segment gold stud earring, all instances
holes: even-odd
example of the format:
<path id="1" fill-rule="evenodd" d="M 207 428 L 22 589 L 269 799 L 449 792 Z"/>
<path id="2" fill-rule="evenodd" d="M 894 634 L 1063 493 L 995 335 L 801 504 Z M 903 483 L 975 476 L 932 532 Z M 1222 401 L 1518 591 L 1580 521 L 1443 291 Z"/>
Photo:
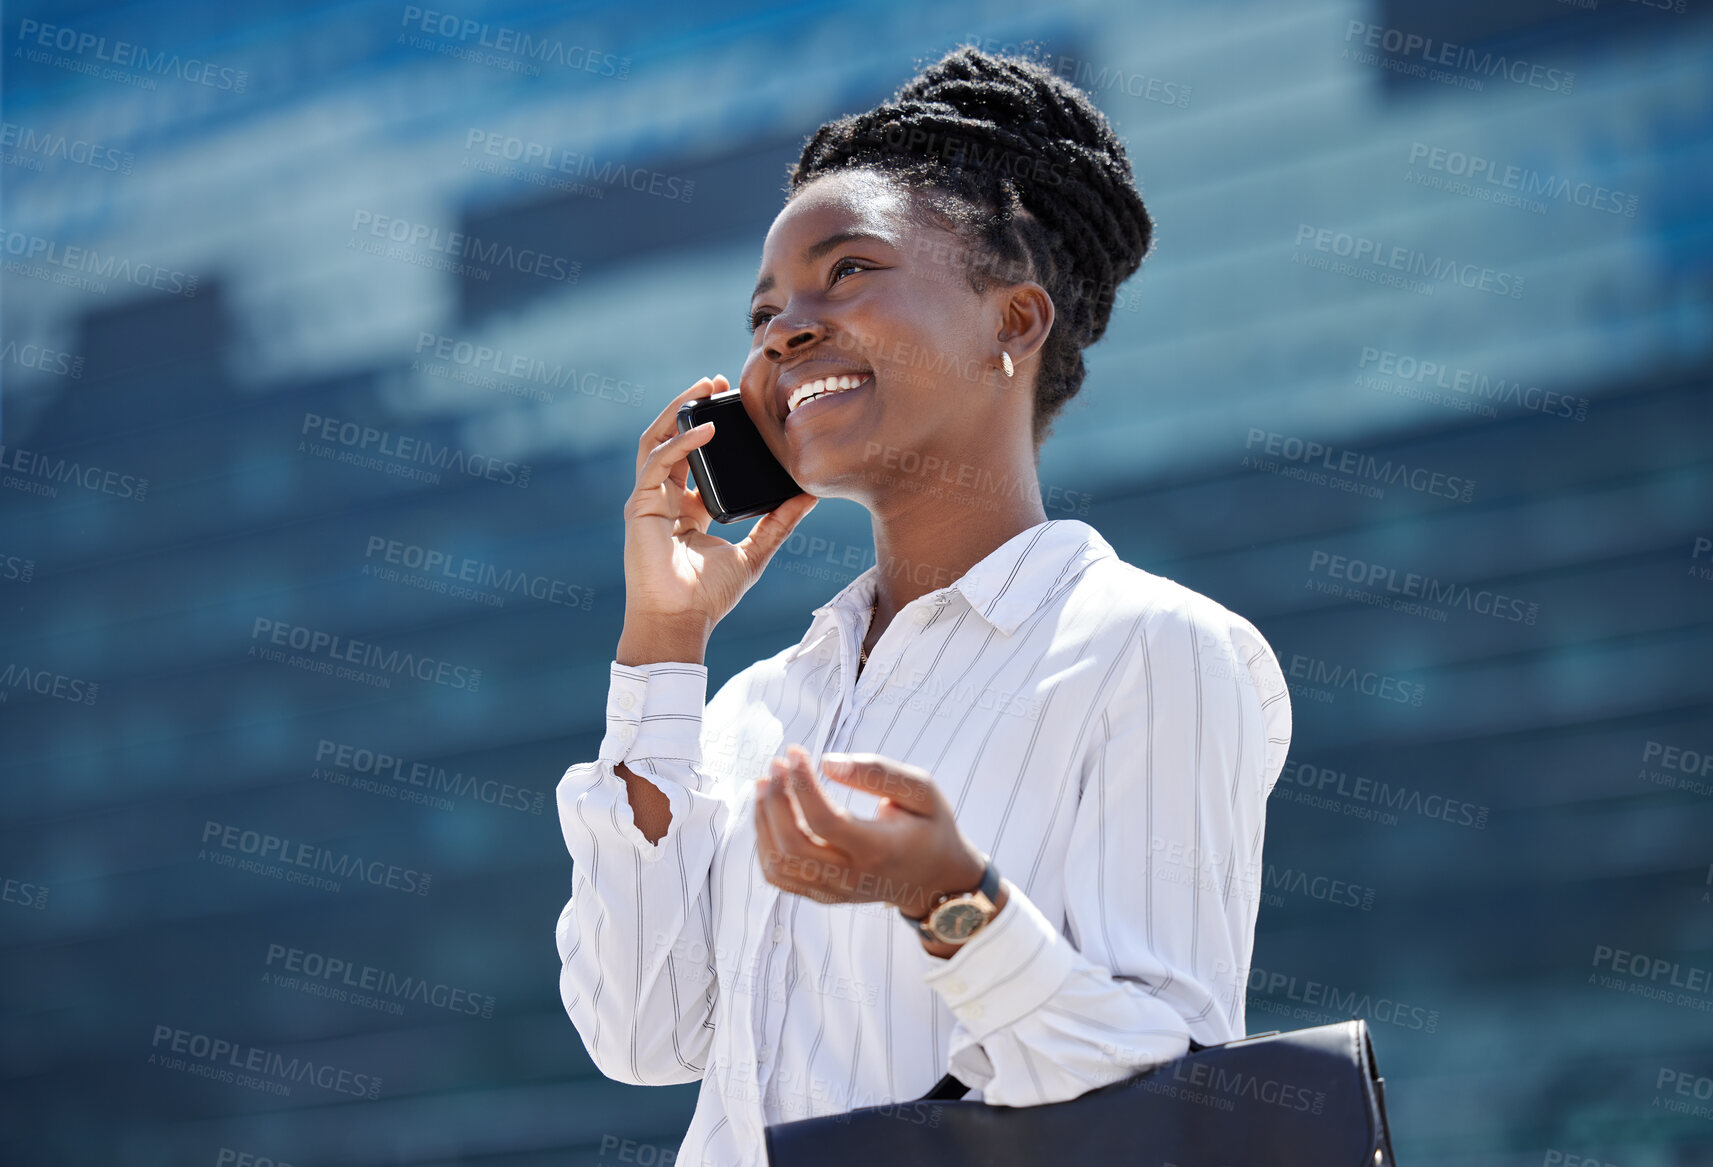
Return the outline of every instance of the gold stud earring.
<path id="1" fill-rule="evenodd" d="M 1002 358 L 1005 375 L 1009 378 L 1013 376 L 1014 372 L 1014 366 L 1008 352 L 1002 350 Z"/>

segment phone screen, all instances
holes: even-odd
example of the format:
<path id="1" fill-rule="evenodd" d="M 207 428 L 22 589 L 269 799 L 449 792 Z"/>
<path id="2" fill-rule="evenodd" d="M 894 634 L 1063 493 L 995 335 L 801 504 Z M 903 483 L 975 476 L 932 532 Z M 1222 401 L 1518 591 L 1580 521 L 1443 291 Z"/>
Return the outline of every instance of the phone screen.
<path id="1" fill-rule="evenodd" d="M 728 523 L 769 512 L 803 491 L 769 449 L 742 402 L 740 390 L 735 388 L 679 406 L 676 423 L 681 433 L 707 421 L 715 422 L 714 436 L 690 452 L 688 460 L 704 504 L 715 521 Z"/>

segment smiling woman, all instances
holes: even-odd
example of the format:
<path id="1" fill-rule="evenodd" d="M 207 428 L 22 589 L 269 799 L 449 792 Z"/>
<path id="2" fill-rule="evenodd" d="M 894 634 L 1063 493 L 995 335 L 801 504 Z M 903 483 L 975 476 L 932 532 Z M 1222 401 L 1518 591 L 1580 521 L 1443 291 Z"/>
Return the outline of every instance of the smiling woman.
<path id="1" fill-rule="evenodd" d="M 1089 523 L 1046 519 L 1036 472 L 1042 440 L 1085 377 L 1081 351 L 1104 334 L 1118 285 L 1139 267 L 1153 236 L 1121 142 L 1087 96 L 1036 63 L 963 48 L 948 55 L 875 109 L 821 126 L 790 173 L 789 196 L 763 241 L 739 396 L 766 444 L 803 488 L 735 544 L 709 534 L 710 515 L 688 483 L 686 458 L 711 430 L 676 431 L 678 405 L 726 388 L 724 377 L 703 378 L 667 406 L 639 439 L 636 488 L 625 507 L 626 619 L 611 669 L 606 732 L 595 760 L 569 766 L 558 786 L 559 813 L 576 878 L 557 930 L 563 1004 L 601 1071 L 631 1084 L 703 1083 L 681 1161 L 761 1165 L 769 1123 L 914 1098 L 949 1070 L 987 1102 L 1020 1107 L 1069 1099 L 1205 1044 L 1242 1035 L 1267 800 L 1290 745 L 1291 711 L 1278 661 L 1254 626 L 1209 598 L 1123 561 Z M 818 608 L 800 642 L 738 672 L 707 701 L 707 640 L 821 496 L 856 500 L 871 513 L 876 563 Z"/>

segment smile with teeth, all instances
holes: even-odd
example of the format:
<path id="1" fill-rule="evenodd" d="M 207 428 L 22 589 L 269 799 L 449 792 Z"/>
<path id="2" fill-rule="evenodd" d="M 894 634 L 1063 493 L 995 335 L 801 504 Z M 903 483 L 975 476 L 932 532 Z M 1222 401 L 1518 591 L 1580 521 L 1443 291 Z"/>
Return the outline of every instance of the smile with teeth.
<path id="1" fill-rule="evenodd" d="M 843 375 L 824 378 L 801 385 L 790 394 L 787 410 L 788 414 L 813 397 L 823 394 L 830 394 L 854 388 L 867 383 L 871 378 L 871 374 L 866 373 L 858 375 Z"/>

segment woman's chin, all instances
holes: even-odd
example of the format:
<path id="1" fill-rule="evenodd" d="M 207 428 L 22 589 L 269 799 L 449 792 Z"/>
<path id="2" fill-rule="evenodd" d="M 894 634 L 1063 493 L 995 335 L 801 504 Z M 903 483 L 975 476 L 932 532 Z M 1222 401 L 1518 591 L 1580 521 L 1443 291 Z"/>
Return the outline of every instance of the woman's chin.
<path id="1" fill-rule="evenodd" d="M 847 497 L 847 491 L 840 488 L 849 486 L 849 475 L 836 451 L 799 451 L 787 469 L 800 488 L 820 498 Z"/>
<path id="2" fill-rule="evenodd" d="M 841 498 L 859 502 L 865 502 L 886 491 L 887 483 L 896 476 L 896 471 L 887 467 L 871 452 L 883 448 L 873 441 L 857 437 L 845 438 L 842 434 L 837 441 L 813 440 L 793 449 L 786 467 L 800 488 L 821 498 Z"/>
<path id="3" fill-rule="evenodd" d="M 849 498 L 853 497 L 849 491 L 841 486 L 839 479 L 822 476 L 801 474 L 793 470 L 792 478 L 804 492 L 811 494 L 822 500 L 836 498 Z"/>

